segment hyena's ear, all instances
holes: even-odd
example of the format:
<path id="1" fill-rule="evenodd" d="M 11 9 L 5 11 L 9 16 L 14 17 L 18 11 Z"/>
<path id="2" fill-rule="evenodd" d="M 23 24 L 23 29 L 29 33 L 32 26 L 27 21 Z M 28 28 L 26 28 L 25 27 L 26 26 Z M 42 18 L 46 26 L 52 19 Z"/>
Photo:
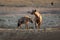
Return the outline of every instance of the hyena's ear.
<path id="1" fill-rule="evenodd" d="M 35 9 L 34 11 L 36 12 L 38 10 Z"/>
<path id="2" fill-rule="evenodd" d="M 35 9 L 31 11 L 35 12 L 38 10 Z"/>

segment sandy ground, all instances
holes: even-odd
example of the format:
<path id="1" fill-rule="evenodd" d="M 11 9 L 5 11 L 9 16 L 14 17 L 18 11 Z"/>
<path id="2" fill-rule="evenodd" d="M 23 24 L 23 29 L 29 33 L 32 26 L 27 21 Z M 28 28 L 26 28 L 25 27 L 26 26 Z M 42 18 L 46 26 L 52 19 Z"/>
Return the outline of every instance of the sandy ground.
<path id="1" fill-rule="evenodd" d="M 0 7 L 0 27 L 3 28 L 16 28 L 17 26 L 18 20 L 19 18 L 24 16 L 27 15 L 31 17 L 33 21 L 34 19 L 34 15 L 32 15 L 29 13 L 27 12 L 31 12 L 33 9 L 37 9 L 40 13 L 41 11 L 42 18 L 43 16 L 43 21 L 41 27 L 42 28 L 46 27 L 44 26 L 49 27 L 55 27 L 60 26 L 60 22 L 59 24 L 60 20 L 60 8 L 48 8 L 38 7 L 40 8 L 32 7 Z M 31 26 L 32 28 L 34 24 L 31 24 Z M 30 25 L 29 24 L 29 26 L 30 26 Z"/>
<path id="2" fill-rule="evenodd" d="M 56 30 L 52 31 L 54 30 L 46 31 L 48 30 L 44 31 L 42 30 L 40 29 L 41 30 L 34 29 L 36 30 L 32 29 L 27 29 L 29 30 L 25 29 L 23 30 L 21 29 L 0 29 L 0 40 L 60 40 L 60 30 Z"/>
<path id="3" fill-rule="evenodd" d="M 42 13 L 46 12 L 46 13 L 51 13 L 51 14 L 42 14 L 43 17 L 43 21 L 44 23 L 42 24 L 43 26 L 42 27 L 44 28 L 39 30 L 33 30 L 33 29 L 29 29 L 29 30 L 24 29 L 22 30 L 22 29 L 2 29 L 0 28 L 0 40 L 60 40 L 60 23 L 59 23 L 60 22 L 60 14 L 57 14 L 57 13 L 60 13 L 59 10 L 60 10 L 60 8 L 53 8 L 53 9 L 52 8 L 40 8 L 38 10 L 41 11 Z M 0 13 L 1 15 L 0 15 L 0 19 L 1 20 L 0 23 L 2 26 L 1 27 L 3 28 L 3 26 L 5 26 L 6 25 L 7 28 L 9 27 L 10 28 L 10 27 L 16 27 L 17 26 L 17 22 L 16 22 L 19 17 L 22 16 L 23 13 L 23 16 L 26 15 L 28 11 L 30 11 L 35 8 L 31 8 L 31 7 L 29 8 L 28 6 L 27 8 L 16 8 L 16 7 L 9 8 L 9 7 L 0 7 Z M 47 27 L 53 27 L 53 26 L 55 27 L 56 26 L 57 29 L 57 26 L 59 27 L 59 30 L 56 29 L 51 29 L 49 28 L 48 30 Z M 52 15 L 52 13 L 56 13 L 56 15 L 54 14 Z M 45 26 L 46 30 L 44 29 Z M 14 22 L 13 20 L 15 20 Z M 58 11 L 58 12 L 55 12 Z M 50 12 L 50 11 L 52 11 Z M 57 16 L 57 15 L 59 15 Z M 50 19 L 52 19 L 50 20 Z M 3 21 L 5 21 L 3 22 Z M 46 11 L 47 11 L 47 12 Z M 52 12 L 53 11 L 53 12 Z M 20 14 L 20 15 L 19 15 Z M 29 15 L 29 14 L 28 14 Z M 2 19 L 2 20 L 1 19 Z M 6 19 L 6 20 L 5 20 Z M 43 29 L 44 29 L 44 30 Z"/>

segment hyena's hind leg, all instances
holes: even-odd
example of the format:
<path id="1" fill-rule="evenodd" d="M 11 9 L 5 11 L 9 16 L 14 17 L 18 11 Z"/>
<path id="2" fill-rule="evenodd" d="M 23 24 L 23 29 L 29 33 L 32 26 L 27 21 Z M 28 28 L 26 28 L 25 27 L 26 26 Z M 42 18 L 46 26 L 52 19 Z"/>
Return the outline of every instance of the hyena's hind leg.
<path id="1" fill-rule="evenodd" d="M 40 29 L 40 23 L 38 23 L 38 25 L 37 29 Z"/>
<path id="2" fill-rule="evenodd" d="M 35 29 L 37 29 L 37 23 L 35 21 Z"/>

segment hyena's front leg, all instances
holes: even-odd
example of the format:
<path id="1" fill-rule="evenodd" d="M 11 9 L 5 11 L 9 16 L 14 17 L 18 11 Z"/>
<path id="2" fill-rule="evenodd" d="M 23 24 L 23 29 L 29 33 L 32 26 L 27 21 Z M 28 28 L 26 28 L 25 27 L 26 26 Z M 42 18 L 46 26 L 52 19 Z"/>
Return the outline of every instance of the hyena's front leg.
<path id="1" fill-rule="evenodd" d="M 28 29 L 28 23 L 25 24 L 26 29 Z"/>
<path id="2" fill-rule="evenodd" d="M 20 30 L 22 28 L 22 24 L 20 24 L 19 28 L 20 26 Z"/>

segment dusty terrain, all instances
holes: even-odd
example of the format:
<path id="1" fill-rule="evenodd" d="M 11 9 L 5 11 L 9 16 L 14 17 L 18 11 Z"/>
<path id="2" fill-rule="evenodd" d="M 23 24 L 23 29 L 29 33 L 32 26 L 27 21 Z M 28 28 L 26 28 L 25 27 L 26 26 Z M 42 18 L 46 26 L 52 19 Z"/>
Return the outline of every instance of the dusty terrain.
<path id="1" fill-rule="evenodd" d="M 38 11 L 41 12 L 41 13 L 43 17 L 43 24 L 41 25 L 41 29 L 39 30 L 35 30 L 37 29 L 33 30 L 33 29 L 25 30 L 24 25 L 22 28 L 24 29 L 15 29 L 17 26 L 17 20 L 21 17 L 25 15 L 29 15 L 29 16 L 33 18 L 33 16 L 27 13 L 29 12 L 27 11 L 31 11 L 31 10 L 36 8 L 31 7 L 21 7 L 23 8 L 17 7 L 19 8 L 15 7 L 0 7 L 0 40 L 60 40 L 60 22 L 59 24 L 60 20 L 60 8 L 38 8 Z M 28 26 L 35 27 L 33 26 L 35 25 L 31 24 Z M 5 28 L 7 29 L 4 29 Z M 9 29 L 8 30 L 8 28 L 9 28 Z M 10 30 L 10 28 L 11 28 L 11 29 Z"/>
<path id="2" fill-rule="evenodd" d="M 34 21 L 34 16 L 27 12 L 31 12 L 33 9 L 37 9 L 41 14 L 43 18 L 43 22 L 42 23 L 41 28 L 52 27 L 59 27 L 60 25 L 59 21 L 60 23 L 60 8 L 44 8 L 38 7 L 40 8 L 33 7 L 35 8 L 31 7 L 0 7 L 0 27 L 3 28 L 16 28 L 17 26 L 17 22 L 19 18 L 26 15 L 30 16 L 33 20 Z M 29 24 L 30 27 L 34 27 L 34 23 L 33 24 Z M 24 27 L 23 26 L 23 28 L 24 28 Z"/>
<path id="3" fill-rule="evenodd" d="M 4 7 L 2 6 L 14 7 L 28 7 L 26 6 L 30 7 L 32 6 L 32 7 L 59 7 L 60 9 L 60 0 L 0 0 L 0 6 Z M 54 4 L 53 6 L 51 4 L 52 1 Z"/>
<path id="4" fill-rule="evenodd" d="M 0 29 L 0 40 L 60 40 L 60 30 L 52 30 L 46 31 L 48 30 L 45 31 L 41 30 L 37 31 L 39 30 L 35 29 L 36 30 L 32 29 L 26 30 L 27 29 L 21 30 L 23 29 Z"/>

